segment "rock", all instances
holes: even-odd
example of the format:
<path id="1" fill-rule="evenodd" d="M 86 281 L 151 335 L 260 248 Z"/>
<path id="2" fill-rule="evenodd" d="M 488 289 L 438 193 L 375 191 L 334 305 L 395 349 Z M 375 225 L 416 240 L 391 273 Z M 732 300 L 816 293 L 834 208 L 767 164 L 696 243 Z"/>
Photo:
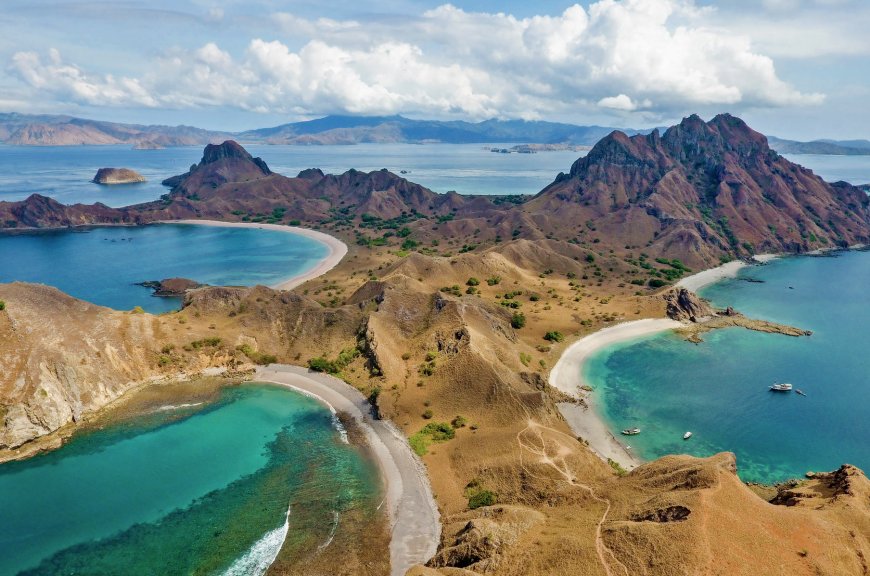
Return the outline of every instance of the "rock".
<path id="1" fill-rule="evenodd" d="M 147 140 L 143 140 L 135 144 L 133 147 L 134 150 L 156 150 L 163 149 L 166 147 L 154 141 Z"/>
<path id="2" fill-rule="evenodd" d="M 715 315 L 713 308 L 705 301 L 700 298 L 695 294 L 684 288 L 678 288 L 667 292 L 664 296 L 667 306 L 666 312 L 668 317 L 675 320 L 697 322 L 699 318 L 707 317 Z"/>
<path id="3" fill-rule="evenodd" d="M 100 168 L 92 181 L 98 184 L 109 185 L 145 182 L 147 180 L 140 174 L 133 170 L 125 168 Z"/>
<path id="4" fill-rule="evenodd" d="M 181 278 L 171 278 L 158 281 L 145 281 L 136 284 L 141 286 L 154 289 L 154 296 L 170 297 L 183 296 L 190 290 L 207 286 L 189 279 Z"/>

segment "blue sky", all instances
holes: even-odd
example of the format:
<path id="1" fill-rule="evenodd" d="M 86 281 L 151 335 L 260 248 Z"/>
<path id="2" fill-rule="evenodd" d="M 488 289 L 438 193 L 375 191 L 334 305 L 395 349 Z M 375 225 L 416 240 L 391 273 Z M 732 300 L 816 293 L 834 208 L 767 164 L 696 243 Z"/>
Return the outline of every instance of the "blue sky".
<path id="1" fill-rule="evenodd" d="M 491 117 L 538 119 L 629 127 L 664 126 L 694 112 L 706 116 L 725 111 L 738 114 L 765 133 L 794 138 L 870 138 L 870 35 L 870 3 L 865 0 L 600 0 L 576 3 L 547 0 L 532 2 L 385 0 L 373 4 L 356 1 L 196 0 L 3 0 L 0 18 L 0 112 L 61 113 L 126 122 L 185 124 L 228 130 L 260 127 L 333 113 L 406 115 L 410 117 L 479 120 Z"/>

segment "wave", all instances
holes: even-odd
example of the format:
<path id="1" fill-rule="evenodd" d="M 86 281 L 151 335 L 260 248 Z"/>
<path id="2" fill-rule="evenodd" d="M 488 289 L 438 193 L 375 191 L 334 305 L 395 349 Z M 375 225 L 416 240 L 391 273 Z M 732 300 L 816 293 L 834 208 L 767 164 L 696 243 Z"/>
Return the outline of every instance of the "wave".
<path id="1" fill-rule="evenodd" d="M 199 406 L 203 404 L 203 402 L 199 402 L 195 403 L 184 403 L 176 405 L 168 405 L 162 406 L 156 409 L 155 412 L 159 412 L 176 410 L 185 408 L 189 408 Z"/>
<path id="2" fill-rule="evenodd" d="M 349 445 L 349 440 L 346 428 L 343 425 L 332 407 L 330 406 L 331 411 L 332 409 L 332 422 L 334 427 L 338 432 L 340 436 L 343 443 Z"/>
<path id="3" fill-rule="evenodd" d="M 338 525 L 340 516 L 338 511 L 333 511 L 333 522 L 327 540 L 322 544 L 318 546 L 318 552 L 322 551 L 330 545 L 334 538 Z"/>
<path id="4" fill-rule="evenodd" d="M 289 522 L 290 508 L 288 508 L 283 525 L 268 532 L 256 542 L 252 546 L 244 555 L 239 558 L 225 571 L 223 576 L 263 576 L 276 559 L 283 545 L 289 530 Z"/>

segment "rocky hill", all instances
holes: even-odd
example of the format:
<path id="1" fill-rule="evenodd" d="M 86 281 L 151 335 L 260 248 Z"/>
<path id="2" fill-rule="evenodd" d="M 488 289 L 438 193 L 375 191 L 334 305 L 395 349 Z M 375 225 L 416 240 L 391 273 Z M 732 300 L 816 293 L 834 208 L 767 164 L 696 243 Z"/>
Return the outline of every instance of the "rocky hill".
<path id="1" fill-rule="evenodd" d="M 808 170 L 783 158 L 769 148 L 766 137 L 750 129 L 741 119 L 725 114 L 706 122 L 694 115 L 662 133 L 630 137 L 617 131 L 600 141 L 593 149 L 521 209 L 530 215 L 544 231 L 562 235 L 568 233 L 580 241 L 591 238 L 618 251 L 626 246 L 680 260 L 694 266 L 709 264 L 720 258 L 770 252 L 800 252 L 823 247 L 841 247 L 870 241 L 870 198 L 857 188 L 841 181 L 830 185 Z"/>

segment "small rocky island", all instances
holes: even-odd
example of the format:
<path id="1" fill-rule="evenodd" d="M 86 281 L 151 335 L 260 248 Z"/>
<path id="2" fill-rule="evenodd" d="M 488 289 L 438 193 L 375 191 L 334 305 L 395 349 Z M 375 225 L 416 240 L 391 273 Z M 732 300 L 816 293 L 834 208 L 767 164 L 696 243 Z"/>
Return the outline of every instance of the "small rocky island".
<path id="1" fill-rule="evenodd" d="M 91 182 L 99 184 L 106 185 L 137 183 L 144 182 L 147 180 L 140 174 L 133 170 L 125 168 L 100 168 Z"/>
<path id="2" fill-rule="evenodd" d="M 153 296 L 172 297 L 176 297 L 185 295 L 187 291 L 207 286 L 192 280 L 184 278 L 170 278 L 168 279 L 139 282 L 138 285 L 155 290 Z"/>

